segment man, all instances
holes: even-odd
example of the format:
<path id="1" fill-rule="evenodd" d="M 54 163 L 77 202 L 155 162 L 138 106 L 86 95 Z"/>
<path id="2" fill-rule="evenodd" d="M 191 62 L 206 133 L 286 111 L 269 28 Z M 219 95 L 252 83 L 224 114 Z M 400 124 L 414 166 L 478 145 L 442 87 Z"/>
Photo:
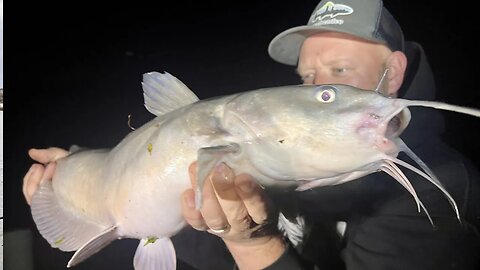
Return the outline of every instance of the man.
<path id="1" fill-rule="evenodd" d="M 193 190 L 185 191 L 182 202 L 185 220 L 195 229 L 218 235 L 225 243 L 240 269 L 293 269 L 310 267 L 314 264 L 329 269 L 341 268 L 356 269 L 476 269 L 480 261 L 477 257 L 479 246 L 478 228 L 480 214 L 477 199 L 479 194 L 478 172 L 462 157 L 438 139 L 443 127 L 439 112 L 412 109 L 414 117 L 402 138 L 435 172 L 459 205 L 463 223 L 458 222 L 453 211 L 441 193 L 431 184 L 412 174 L 407 174 L 430 213 L 436 226 L 430 224 L 424 213 L 418 213 L 413 200 L 406 191 L 392 179 L 380 173 L 334 187 L 324 187 L 290 195 L 298 210 L 313 226 L 299 255 L 280 234 L 270 234 L 252 238 L 251 224 L 261 224 L 268 220 L 269 198 L 247 175 L 235 176 L 227 166 L 220 166 L 212 173 L 204 191 L 204 197 L 212 198 L 198 212 L 192 205 L 194 198 Z M 370 90 L 380 87 L 380 91 L 387 95 L 419 99 L 433 99 L 435 90 L 432 75 L 422 50 L 418 43 L 404 42 L 401 28 L 379 0 L 341 0 L 335 1 L 321 1 L 312 13 L 307 25 L 286 30 L 273 39 L 269 47 L 269 53 L 277 62 L 297 66 L 298 72 L 305 84 L 343 83 Z M 24 193 L 28 201 L 40 179 L 50 179 L 55 163 L 51 163 L 44 169 L 42 165 L 34 164 L 24 180 Z M 63 150 L 53 149 L 49 151 L 35 150 L 30 151 L 32 158 L 42 163 L 48 163 L 67 153 Z M 345 221 L 347 225 L 342 237 L 337 237 L 334 228 L 338 221 Z M 195 183 L 195 165 L 191 165 L 191 180 Z M 281 200 L 273 197 L 274 202 L 283 207 Z M 379 84 L 384 73 L 385 79 Z"/>
<path id="2" fill-rule="evenodd" d="M 403 136 L 405 140 L 430 166 L 461 206 L 463 227 L 456 219 L 455 214 L 436 187 L 417 176 L 407 173 L 432 215 L 436 228 L 430 224 L 424 213 L 418 213 L 413 201 L 407 192 L 386 175 L 377 174 L 339 186 L 320 188 L 295 194 L 301 212 L 323 230 L 315 231 L 321 238 L 311 235 L 304 249 L 305 256 L 326 269 L 340 267 L 341 263 L 324 255 L 330 248 L 308 245 L 319 241 L 332 240 L 325 232 L 333 221 L 346 221 L 347 225 L 344 240 L 344 247 L 341 256 L 347 269 L 475 269 L 478 265 L 479 238 L 478 231 L 479 217 L 478 202 L 470 196 L 478 197 L 480 177 L 471 165 L 439 140 L 438 136 L 442 129 L 442 122 L 438 112 L 413 110 L 414 116 L 409 129 Z M 341 83 L 372 90 L 376 89 L 383 75 L 388 70 L 380 90 L 386 95 L 420 99 L 432 99 L 435 91 L 432 75 L 420 46 L 414 43 L 405 44 L 401 28 L 379 0 L 341 0 L 335 1 L 321 1 L 312 13 L 307 25 L 289 29 L 276 36 L 269 45 L 269 52 L 272 58 L 281 63 L 297 66 L 298 72 L 305 84 L 318 84 Z M 237 182 L 244 185 L 244 176 L 239 176 L 228 185 L 220 175 L 227 175 L 232 178 L 232 172 L 226 169 L 211 177 L 214 188 L 205 190 L 206 194 L 216 189 L 218 201 L 198 211 L 188 206 L 184 207 L 185 216 L 190 225 L 200 230 L 213 229 L 213 233 L 220 228 L 222 232 L 217 234 L 222 237 L 240 269 L 259 269 L 269 266 L 269 269 L 291 269 L 303 267 L 292 252 L 280 252 L 287 249 L 285 244 L 273 236 L 254 239 L 246 243 L 238 229 L 249 217 L 257 223 L 266 214 L 257 198 L 256 208 L 248 207 L 252 202 L 241 203 L 241 196 L 235 197 L 231 193 L 242 194 L 241 190 L 236 186 Z M 193 192 L 185 192 L 186 201 L 193 200 Z M 253 190 L 251 197 L 263 197 Z M 407 55 L 411 58 L 407 74 Z"/>

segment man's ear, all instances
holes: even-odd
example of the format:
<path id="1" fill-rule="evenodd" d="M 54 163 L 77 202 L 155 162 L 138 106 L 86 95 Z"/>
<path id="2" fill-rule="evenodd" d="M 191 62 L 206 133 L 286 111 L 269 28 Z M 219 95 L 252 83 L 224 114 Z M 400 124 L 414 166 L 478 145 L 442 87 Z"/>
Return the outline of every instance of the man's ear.
<path id="1" fill-rule="evenodd" d="M 403 52 L 399 51 L 395 51 L 388 57 L 386 61 L 386 65 L 389 69 L 388 74 L 388 95 L 392 96 L 396 96 L 397 92 L 400 88 L 403 82 L 404 77 L 407 65 L 407 60 L 406 56 Z"/>

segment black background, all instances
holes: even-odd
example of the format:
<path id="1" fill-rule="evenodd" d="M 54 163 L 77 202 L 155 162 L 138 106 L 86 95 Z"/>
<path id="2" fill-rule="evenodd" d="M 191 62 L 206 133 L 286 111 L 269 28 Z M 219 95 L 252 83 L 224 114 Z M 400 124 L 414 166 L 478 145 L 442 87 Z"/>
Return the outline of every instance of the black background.
<path id="1" fill-rule="evenodd" d="M 95 148 L 111 147 L 118 143 L 130 130 L 127 124 L 127 115 L 132 114 L 132 126 L 137 127 L 154 117 L 144 109 L 140 82 L 143 73 L 151 71 L 167 71 L 181 80 L 202 99 L 263 87 L 300 83 L 292 66 L 283 66 L 268 57 L 267 47 L 273 36 L 288 28 L 305 24 L 317 1 L 268 1 L 236 1 L 211 2 L 205 1 L 167 3 L 160 1 L 149 4 L 119 2 L 101 7 L 96 3 L 65 1 L 59 4 L 38 3 L 12 6 L 4 3 L 4 60 L 4 103 L 4 200 L 5 232 L 30 228 L 38 236 L 21 191 L 22 178 L 32 162 L 27 155 L 28 148 L 56 146 L 67 148 L 72 144 Z M 480 93 L 478 85 L 478 44 L 473 37 L 479 31 L 474 28 L 475 13 L 463 7 L 437 5 L 438 1 L 385 1 L 386 6 L 402 25 L 407 40 L 415 40 L 423 45 L 433 69 L 439 91 L 437 100 L 480 108 Z M 446 141 L 479 164 L 479 119 L 445 112 L 447 123 Z M 70 255 L 50 248 L 43 239 L 35 239 L 36 264 L 38 269 L 50 269 L 65 265 Z M 102 258 L 88 262 L 76 269 L 88 269 L 101 265 L 101 261 L 115 261 L 130 269 L 133 256 L 117 257 L 107 251 Z M 46 260 L 58 261 L 47 265 Z"/>

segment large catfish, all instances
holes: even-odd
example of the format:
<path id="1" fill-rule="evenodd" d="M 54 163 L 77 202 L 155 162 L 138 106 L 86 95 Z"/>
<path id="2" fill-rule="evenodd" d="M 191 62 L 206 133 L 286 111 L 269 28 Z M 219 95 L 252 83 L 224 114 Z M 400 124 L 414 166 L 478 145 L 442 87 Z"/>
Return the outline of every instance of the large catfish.
<path id="1" fill-rule="evenodd" d="M 31 209 L 34 220 L 41 234 L 51 245 L 64 251 L 76 251 L 67 266 L 73 266 L 97 252 L 116 239 L 127 238 L 141 239 L 134 258 L 135 269 L 174 269 L 176 265 L 175 249 L 169 239 L 186 225 L 181 213 L 181 193 L 190 187 L 188 167 L 193 161 L 198 160 L 198 184 L 196 188 L 196 205 L 201 208 L 201 192 L 204 180 L 212 168 L 223 161 L 237 173 L 249 173 L 262 187 L 277 186 L 303 190 L 320 186 L 340 184 L 377 171 L 384 171 L 401 183 L 413 196 L 419 208 L 426 210 L 409 181 L 395 163 L 416 172 L 435 185 L 444 193 L 459 216 L 456 203 L 428 167 L 400 140 L 399 135 L 407 127 L 410 117 L 408 106 L 424 106 L 460 112 L 480 117 L 480 111 L 437 102 L 413 101 L 386 97 L 374 91 L 367 91 L 344 85 L 299 85 L 260 89 L 201 101 L 180 81 L 171 75 L 153 72 L 144 75 L 143 87 L 146 108 L 157 117 L 131 133 L 111 150 L 79 150 L 60 160 L 52 182 L 46 180 L 33 196 Z M 396 158 L 400 151 L 404 151 L 420 165 L 423 171 Z"/>

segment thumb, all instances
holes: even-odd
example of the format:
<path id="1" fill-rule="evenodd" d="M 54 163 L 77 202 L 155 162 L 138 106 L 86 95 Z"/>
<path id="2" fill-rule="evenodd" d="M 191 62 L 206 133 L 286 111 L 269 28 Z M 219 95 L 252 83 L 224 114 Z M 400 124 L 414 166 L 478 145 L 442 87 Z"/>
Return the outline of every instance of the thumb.
<path id="1" fill-rule="evenodd" d="M 55 147 L 49 147 L 51 148 L 43 149 L 39 149 L 33 148 L 28 151 L 29 156 L 34 160 L 41 163 L 46 164 L 55 161 L 68 155 L 70 153 L 69 152 L 61 148 Z"/>

